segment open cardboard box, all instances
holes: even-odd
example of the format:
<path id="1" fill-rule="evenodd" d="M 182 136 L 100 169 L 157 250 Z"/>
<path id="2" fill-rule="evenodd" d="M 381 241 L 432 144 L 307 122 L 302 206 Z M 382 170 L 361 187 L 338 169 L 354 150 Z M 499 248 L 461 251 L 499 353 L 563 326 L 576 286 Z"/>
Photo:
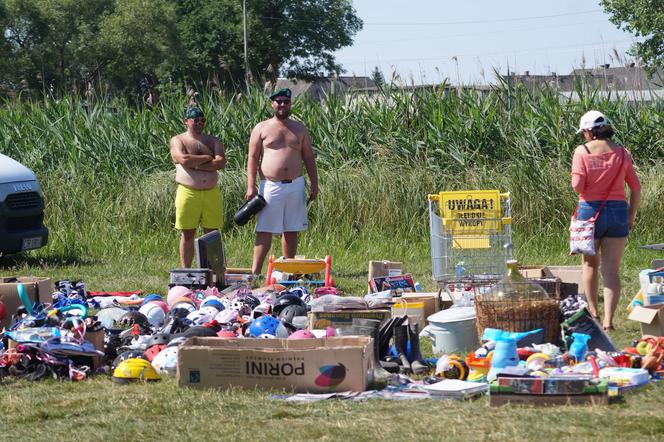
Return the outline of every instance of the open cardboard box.
<path id="1" fill-rule="evenodd" d="M 299 340 L 273 339 L 237 339 L 203 338 L 195 337 L 184 342 L 178 351 L 177 374 L 178 385 L 199 388 L 259 387 L 284 389 L 299 392 L 319 393 L 341 391 L 364 391 L 367 387 L 367 373 L 371 363 L 372 342 L 370 337 L 339 337 Z"/>
<path id="2" fill-rule="evenodd" d="M 561 281 L 561 299 L 571 295 L 581 294 L 584 292 L 582 282 L 582 271 L 580 266 L 562 266 L 540 265 L 519 266 L 519 272 L 525 277 L 531 279 L 536 279 L 559 278 Z"/>
<path id="3" fill-rule="evenodd" d="M 376 277 L 389 276 L 397 276 L 403 274 L 402 266 L 402 262 L 394 262 L 384 260 L 386 261 L 369 261 L 368 276 L 368 281 L 372 281 L 371 280 Z M 371 285 L 369 283 L 368 288 L 368 294 L 373 292 Z"/>
<path id="4" fill-rule="evenodd" d="M 639 322 L 641 327 L 641 331 L 642 335 L 664 336 L 664 304 L 657 304 L 659 305 L 636 306 L 629 315 L 628 319 Z"/>
<path id="5" fill-rule="evenodd" d="M 15 314 L 16 310 L 23 305 L 18 294 L 18 284 L 23 283 L 28 295 L 32 302 L 38 301 L 44 303 L 51 303 L 53 289 L 51 279 L 46 277 L 0 277 L 0 300 L 4 303 L 7 310 L 7 317 L 0 321 L 0 329 L 9 327 L 12 321 L 11 317 Z"/>

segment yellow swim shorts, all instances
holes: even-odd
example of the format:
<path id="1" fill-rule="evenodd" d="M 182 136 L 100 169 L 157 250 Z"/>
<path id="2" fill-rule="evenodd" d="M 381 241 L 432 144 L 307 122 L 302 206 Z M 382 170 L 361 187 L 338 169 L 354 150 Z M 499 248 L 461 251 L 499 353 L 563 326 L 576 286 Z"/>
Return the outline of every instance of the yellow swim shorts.
<path id="1" fill-rule="evenodd" d="M 223 221 L 223 203 L 220 190 L 217 185 L 210 189 L 201 190 L 195 189 L 179 184 L 177 188 L 175 201 L 176 215 L 175 227 L 179 230 L 185 230 L 196 229 L 200 223 L 203 228 L 210 229 L 217 229 L 222 227 Z"/>

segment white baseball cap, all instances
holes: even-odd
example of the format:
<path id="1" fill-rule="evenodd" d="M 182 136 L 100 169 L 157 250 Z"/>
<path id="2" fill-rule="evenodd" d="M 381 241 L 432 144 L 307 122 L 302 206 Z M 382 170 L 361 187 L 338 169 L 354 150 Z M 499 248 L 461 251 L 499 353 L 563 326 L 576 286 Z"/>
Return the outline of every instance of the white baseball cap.
<path id="1" fill-rule="evenodd" d="M 579 128 L 576 132 L 578 134 L 585 130 L 589 130 L 593 128 L 603 126 L 609 124 L 608 118 L 602 113 L 598 111 L 592 110 L 585 113 L 580 119 Z"/>

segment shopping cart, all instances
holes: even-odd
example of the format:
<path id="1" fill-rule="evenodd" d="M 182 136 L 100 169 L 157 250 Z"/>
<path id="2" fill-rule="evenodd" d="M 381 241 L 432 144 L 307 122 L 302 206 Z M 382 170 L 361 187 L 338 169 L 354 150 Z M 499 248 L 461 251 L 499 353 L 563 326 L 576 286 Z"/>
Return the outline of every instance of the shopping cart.
<path id="1" fill-rule="evenodd" d="M 459 297 L 459 289 L 474 293 L 474 287 L 478 285 L 486 287 L 503 277 L 507 273 L 506 261 L 512 258 L 511 208 L 509 193 L 502 193 L 497 190 L 466 190 L 462 191 L 451 191 L 428 195 L 432 262 L 432 275 L 441 288 L 448 290 L 456 288 L 454 299 Z"/>

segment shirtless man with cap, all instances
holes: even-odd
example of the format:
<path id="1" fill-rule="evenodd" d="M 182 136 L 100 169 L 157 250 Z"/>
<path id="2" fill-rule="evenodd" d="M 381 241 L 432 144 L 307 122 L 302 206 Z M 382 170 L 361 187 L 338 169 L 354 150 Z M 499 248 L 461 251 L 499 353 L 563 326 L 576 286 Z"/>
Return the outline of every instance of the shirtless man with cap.
<path id="1" fill-rule="evenodd" d="M 292 258 L 296 255 L 298 232 L 306 230 L 308 224 L 307 217 L 305 182 L 302 174 L 303 162 L 310 180 L 310 192 L 308 201 L 314 200 L 318 194 L 318 181 L 317 170 L 309 133 L 302 123 L 289 118 L 291 106 L 291 90 L 284 88 L 270 95 L 273 117 L 256 125 L 251 134 L 249 142 L 249 153 L 247 169 L 247 191 L 244 199 L 250 200 L 259 192 L 265 199 L 268 205 L 258 214 L 256 226 L 256 237 L 253 257 L 252 272 L 259 275 L 262 271 L 263 263 L 270 249 L 273 235 L 281 235 L 282 253 L 285 258 Z M 257 174 L 261 177 L 258 189 L 256 188 Z"/>
<path id="2" fill-rule="evenodd" d="M 176 211 L 175 228 L 182 231 L 179 248 L 181 267 L 190 269 L 194 252 L 194 240 L 197 227 L 201 225 L 205 233 L 221 228 L 223 221 L 223 207 L 221 193 L 217 183 L 219 170 L 224 168 L 226 162 L 224 148 L 217 138 L 203 133 L 205 119 L 202 110 L 197 107 L 189 107 L 185 110 L 184 121 L 187 131 L 173 137 L 170 141 L 170 152 L 176 168 L 176 180 L 178 184 L 175 201 Z"/>

